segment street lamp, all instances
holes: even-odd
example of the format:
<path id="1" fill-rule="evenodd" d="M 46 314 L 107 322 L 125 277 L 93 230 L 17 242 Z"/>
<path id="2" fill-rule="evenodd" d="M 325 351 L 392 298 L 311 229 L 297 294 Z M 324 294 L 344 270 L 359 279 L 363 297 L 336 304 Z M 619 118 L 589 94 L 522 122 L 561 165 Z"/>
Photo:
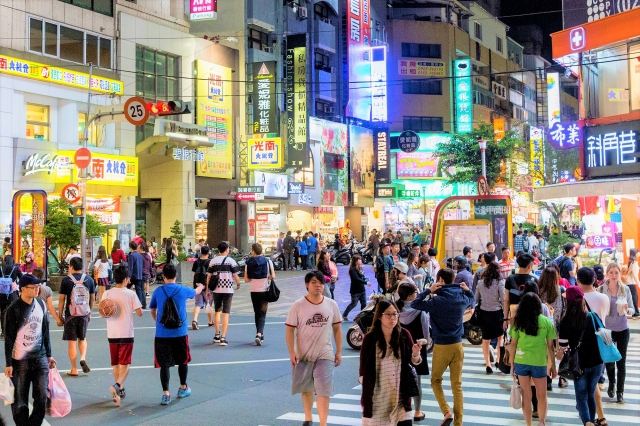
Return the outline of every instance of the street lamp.
<path id="1" fill-rule="evenodd" d="M 486 140 L 485 140 L 480 137 L 477 138 L 479 139 L 477 139 L 481 153 L 482 167 L 482 175 L 486 180 L 486 150 L 487 144 Z"/>

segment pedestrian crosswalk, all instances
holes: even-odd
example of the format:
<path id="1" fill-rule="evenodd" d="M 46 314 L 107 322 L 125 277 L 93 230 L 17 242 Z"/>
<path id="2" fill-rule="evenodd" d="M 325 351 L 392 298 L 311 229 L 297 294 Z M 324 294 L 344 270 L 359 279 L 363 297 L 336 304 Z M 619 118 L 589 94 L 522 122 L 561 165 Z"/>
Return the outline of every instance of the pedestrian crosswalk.
<path id="1" fill-rule="evenodd" d="M 464 425 L 486 425 L 507 426 L 524 424 L 521 411 L 512 409 L 509 404 L 509 394 L 511 382 L 510 376 L 496 372 L 492 375 L 486 375 L 481 348 L 477 346 L 465 345 L 465 357 L 463 371 L 464 409 Z M 613 403 L 603 391 L 603 405 L 608 424 L 614 426 L 638 424 L 640 416 L 640 341 L 632 341 L 629 345 L 625 386 L 625 404 Z M 547 394 L 549 403 L 547 425 L 581 425 L 575 406 L 574 392 L 572 384 L 563 389 L 558 388 L 555 379 L 553 390 Z M 360 393 L 362 388 L 358 385 L 348 393 L 336 393 L 331 399 L 328 423 L 334 425 L 361 425 Z M 430 425 L 439 425 L 442 417 L 432 392 L 428 376 L 422 378 L 423 395 L 422 408 L 427 415 L 426 420 L 415 424 Z M 300 411 L 292 411 L 283 414 L 276 419 L 276 424 L 294 424 L 304 421 L 304 415 L 300 407 L 295 407 Z M 447 373 L 443 383 L 448 402 L 452 405 L 452 395 Z M 314 422 L 320 421 L 314 409 Z M 337 369 L 335 374 L 346 374 Z"/>

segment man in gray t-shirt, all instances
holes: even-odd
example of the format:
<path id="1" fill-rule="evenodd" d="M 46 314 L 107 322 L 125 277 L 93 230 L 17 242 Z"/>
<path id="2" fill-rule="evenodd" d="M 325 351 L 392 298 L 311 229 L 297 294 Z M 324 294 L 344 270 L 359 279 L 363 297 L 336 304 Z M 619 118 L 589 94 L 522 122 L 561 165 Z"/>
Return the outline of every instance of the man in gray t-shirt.
<path id="1" fill-rule="evenodd" d="M 342 358 L 342 337 L 341 326 L 342 318 L 338 305 L 334 300 L 324 297 L 324 277 L 319 271 L 308 272 L 304 279 L 307 290 L 307 295 L 293 303 L 286 320 L 286 341 L 293 370 L 292 375 L 292 393 L 301 393 L 305 415 L 304 424 L 311 424 L 312 416 L 313 395 L 316 395 L 318 413 L 321 425 L 326 425 L 329 406 L 329 398 L 332 392 L 332 377 L 333 367 L 340 365 Z M 335 353 L 331 342 L 332 334 L 335 341 Z"/>

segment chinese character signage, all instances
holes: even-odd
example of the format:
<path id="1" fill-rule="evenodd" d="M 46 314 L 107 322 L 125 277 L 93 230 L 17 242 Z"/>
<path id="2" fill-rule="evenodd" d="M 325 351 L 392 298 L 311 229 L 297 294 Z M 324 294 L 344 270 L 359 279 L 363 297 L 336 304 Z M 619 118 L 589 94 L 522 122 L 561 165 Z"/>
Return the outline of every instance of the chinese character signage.
<path id="1" fill-rule="evenodd" d="M 549 72 L 546 77 L 547 81 L 547 98 L 548 120 L 548 126 L 551 127 L 553 123 L 561 120 L 560 111 L 560 74 L 556 72 Z"/>
<path id="2" fill-rule="evenodd" d="M 209 140 L 215 146 L 197 149 L 205 155 L 204 160 L 196 162 L 196 176 L 229 179 L 233 179 L 233 155 L 232 132 L 233 127 L 232 94 L 232 69 L 200 60 L 196 60 L 196 124 L 205 127 Z"/>
<path id="3" fill-rule="evenodd" d="M 371 47 L 371 97 L 371 121 L 387 122 L 387 88 L 386 45 Z"/>
<path id="4" fill-rule="evenodd" d="M 190 10 L 190 21 L 203 20 L 213 20 L 217 19 L 217 0 L 189 0 Z"/>
<path id="5" fill-rule="evenodd" d="M 414 152 L 420 148 L 420 136 L 415 132 L 411 130 L 404 130 L 398 137 L 398 145 L 401 151 L 408 153 Z"/>
<path id="6" fill-rule="evenodd" d="M 529 170 L 532 180 L 532 187 L 536 188 L 544 186 L 544 157 L 543 134 L 543 129 L 531 126 L 530 131 L 530 157 Z"/>
<path id="7" fill-rule="evenodd" d="M 306 94 L 308 89 L 307 84 L 307 67 L 306 34 L 301 34 L 287 37 L 287 52 L 285 60 L 286 74 L 286 93 L 285 97 L 287 113 L 287 164 L 291 166 L 306 166 L 308 162 L 307 121 L 307 101 Z"/>
<path id="8" fill-rule="evenodd" d="M 640 121 L 636 121 L 602 126 L 584 128 L 584 154 L 587 176 L 594 177 L 613 176 L 635 174 L 640 174 Z"/>
<path id="9" fill-rule="evenodd" d="M 472 91 L 471 68 L 471 61 L 468 57 L 464 59 L 459 59 L 454 61 L 454 85 L 455 107 L 455 129 L 456 133 L 467 133 L 471 131 L 473 127 L 473 114 Z"/>
<path id="10" fill-rule="evenodd" d="M 173 160 L 184 161 L 204 161 L 205 157 L 204 152 L 195 149 L 187 148 L 174 147 L 172 151 L 172 156 Z"/>
<path id="11" fill-rule="evenodd" d="M 496 142 L 501 141 L 505 136 L 505 118 L 503 117 L 494 117 L 493 122 L 494 134 L 494 138 Z"/>
<path id="12" fill-rule="evenodd" d="M 347 45 L 348 55 L 348 88 L 349 98 L 346 115 L 358 119 L 367 121 L 371 120 L 371 92 L 372 86 L 370 81 L 372 76 L 370 52 L 371 38 L 371 9 L 370 0 L 342 0 L 346 2 Z"/>
<path id="13" fill-rule="evenodd" d="M 416 152 L 410 153 L 398 152 L 396 162 L 397 179 L 416 179 L 433 178 L 438 177 L 438 172 L 439 158 L 435 156 L 433 152 Z"/>
<path id="14" fill-rule="evenodd" d="M 373 207 L 374 198 L 375 166 L 373 135 L 372 130 L 362 127 L 351 125 L 349 127 L 350 155 L 350 173 L 351 193 L 354 194 L 353 199 L 353 205 L 363 207 Z"/>
<path id="15" fill-rule="evenodd" d="M 578 146 L 582 143 L 581 130 L 576 122 L 565 122 L 555 121 L 549 128 L 548 140 L 551 145 L 556 148 L 562 150 L 579 147 Z"/>
<path id="16" fill-rule="evenodd" d="M 446 72 L 445 62 L 439 60 L 427 59 L 418 60 L 410 59 L 402 59 L 398 61 L 398 72 L 400 76 L 421 77 L 444 77 Z"/>
<path id="17" fill-rule="evenodd" d="M 376 183 L 390 183 L 389 150 L 389 134 L 388 129 L 375 129 L 373 133 L 374 140 L 373 141 L 375 152 L 375 158 L 376 162 L 375 167 L 375 177 Z"/>
<path id="18" fill-rule="evenodd" d="M 396 192 L 398 193 L 398 198 L 415 198 L 422 197 L 422 191 L 420 190 L 406 189 L 400 189 Z"/>
<path id="19" fill-rule="evenodd" d="M 253 134 L 260 134 L 279 133 L 279 129 L 277 125 L 276 114 L 275 79 L 276 62 L 270 61 L 268 62 L 259 62 L 253 64 Z"/>
<path id="20" fill-rule="evenodd" d="M 377 198 L 395 198 L 395 187 L 376 187 L 376 191 L 375 196 Z"/>
<path id="21" fill-rule="evenodd" d="M 75 88 L 86 90 L 91 86 L 91 90 L 95 92 L 109 94 L 123 95 L 124 91 L 124 82 L 94 75 L 90 79 L 89 74 L 73 70 L 52 66 L 4 55 L 0 55 L 0 74 L 6 74 L 46 82 L 63 85 Z"/>
<path id="22" fill-rule="evenodd" d="M 283 166 L 282 139 L 278 137 L 273 138 L 253 138 L 248 140 L 248 146 L 249 160 L 247 164 L 249 169 L 281 169 Z"/>
<path id="23" fill-rule="evenodd" d="M 236 193 L 258 193 L 262 194 L 266 191 L 264 191 L 264 186 L 244 186 L 240 187 L 237 187 Z"/>

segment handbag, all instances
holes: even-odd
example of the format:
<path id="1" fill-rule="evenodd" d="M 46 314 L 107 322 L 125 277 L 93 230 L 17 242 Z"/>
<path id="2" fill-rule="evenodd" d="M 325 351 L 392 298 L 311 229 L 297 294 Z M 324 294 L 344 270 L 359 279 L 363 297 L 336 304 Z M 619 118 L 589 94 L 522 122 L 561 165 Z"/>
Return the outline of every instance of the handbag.
<path id="1" fill-rule="evenodd" d="M 278 301 L 280 295 L 280 291 L 276 284 L 274 279 L 272 278 L 270 281 L 269 286 L 266 292 L 266 301 L 270 303 L 272 303 Z"/>
<path id="2" fill-rule="evenodd" d="M 217 267 L 216 268 L 212 273 L 208 283 L 208 289 L 211 291 L 215 291 L 215 290 L 219 284 L 219 268 L 224 265 L 226 260 L 228 256 L 225 256 L 222 261 L 220 265 L 213 265 Z"/>
<path id="3" fill-rule="evenodd" d="M 584 328 L 583 330 L 578 343 L 575 348 L 569 348 L 565 353 L 559 365 L 558 370 L 558 375 L 563 378 L 570 380 L 575 380 L 580 378 L 583 374 L 583 370 L 580 365 L 579 353 L 579 349 L 581 345 L 584 334 Z"/>
<path id="4" fill-rule="evenodd" d="M 510 357 L 509 351 L 507 345 L 507 335 L 508 334 L 504 333 L 503 342 L 503 346 L 500 346 L 499 349 L 498 369 L 504 374 L 509 374 L 511 370 L 511 366 L 509 361 Z"/>
<path id="5" fill-rule="evenodd" d="M 605 328 L 601 320 L 597 314 L 589 312 L 595 332 L 599 351 L 601 358 L 604 363 L 611 363 L 619 361 L 622 357 L 617 347 L 611 339 L 611 331 Z M 596 328 L 596 322 L 594 319 L 594 315 L 598 324 Z"/>
<path id="6" fill-rule="evenodd" d="M 515 376 L 512 377 L 513 381 L 511 386 L 510 397 L 510 405 L 512 408 L 517 410 L 522 408 L 522 391 L 520 386 Z"/>

